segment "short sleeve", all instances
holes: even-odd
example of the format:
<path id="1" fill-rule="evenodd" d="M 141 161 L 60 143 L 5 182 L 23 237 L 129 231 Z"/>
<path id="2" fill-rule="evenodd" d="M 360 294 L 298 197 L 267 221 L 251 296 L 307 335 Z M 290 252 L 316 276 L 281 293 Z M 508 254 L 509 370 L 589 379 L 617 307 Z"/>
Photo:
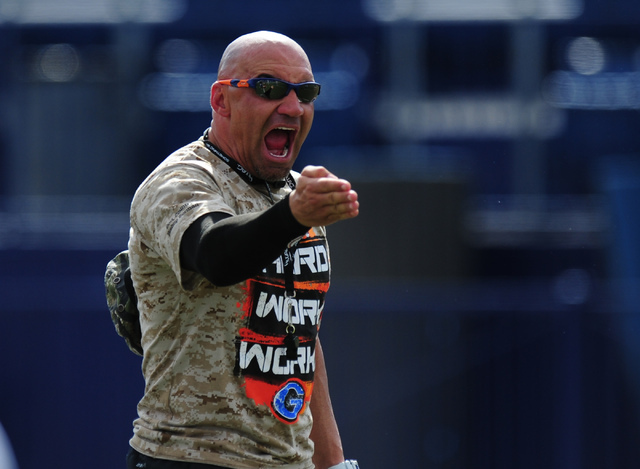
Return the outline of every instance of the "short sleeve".
<path id="1" fill-rule="evenodd" d="M 154 173 L 140 186 L 133 199 L 131 209 L 131 230 L 146 246 L 150 248 L 169 265 L 183 288 L 188 291 L 194 287 L 195 275 L 180 268 L 180 245 L 184 232 L 196 219 L 207 213 L 214 212 L 227 213 L 233 215 L 234 211 L 226 204 L 220 187 L 209 173 L 195 165 L 179 163 L 164 168 Z"/>

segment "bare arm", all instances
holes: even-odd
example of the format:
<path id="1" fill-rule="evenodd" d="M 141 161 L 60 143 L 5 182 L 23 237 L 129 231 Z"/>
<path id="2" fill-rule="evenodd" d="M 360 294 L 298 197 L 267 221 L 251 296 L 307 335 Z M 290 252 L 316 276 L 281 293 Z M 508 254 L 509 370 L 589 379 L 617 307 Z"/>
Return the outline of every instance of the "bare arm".
<path id="1" fill-rule="evenodd" d="M 292 215 L 303 226 L 326 226 L 338 221 L 356 217 L 360 211 L 357 193 L 351 189 L 351 185 L 348 181 L 338 178 L 323 167 L 315 166 L 307 166 L 302 171 L 296 187 L 289 197 L 289 203 Z M 342 445 L 330 398 L 326 368 L 322 348 L 318 338 L 315 352 L 316 364 L 313 394 L 310 405 L 313 418 L 313 426 L 310 437 L 315 445 L 313 461 L 316 469 L 327 469 L 344 461 Z"/>
<path id="2" fill-rule="evenodd" d="M 318 338 L 315 351 L 316 363 L 314 389 L 310 404 L 313 420 L 313 426 L 310 437 L 316 446 L 313 461 L 316 469 L 326 469 L 344 461 L 343 449 L 329 394 L 327 374 L 322 347 Z"/>

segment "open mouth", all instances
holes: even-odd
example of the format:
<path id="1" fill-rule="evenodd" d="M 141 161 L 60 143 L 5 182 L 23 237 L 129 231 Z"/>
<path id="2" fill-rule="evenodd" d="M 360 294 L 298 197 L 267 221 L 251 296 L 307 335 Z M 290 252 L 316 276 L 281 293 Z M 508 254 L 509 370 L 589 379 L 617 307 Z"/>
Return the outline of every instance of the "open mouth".
<path id="1" fill-rule="evenodd" d="M 270 131 L 265 137 L 265 144 L 270 156 L 278 158 L 285 158 L 288 154 L 294 134 L 294 129 L 287 127 L 277 127 Z"/>

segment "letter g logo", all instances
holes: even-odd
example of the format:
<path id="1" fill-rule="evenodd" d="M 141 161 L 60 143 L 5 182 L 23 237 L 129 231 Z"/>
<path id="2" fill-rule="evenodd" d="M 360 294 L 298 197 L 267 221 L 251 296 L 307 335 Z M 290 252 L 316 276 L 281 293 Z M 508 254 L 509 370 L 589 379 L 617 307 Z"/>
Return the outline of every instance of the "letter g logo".
<path id="1" fill-rule="evenodd" d="M 304 406 L 305 400 L 305 389 L 296 381 L 288 381 L 275 395 L 273 401 L 273 408 L 277 416 L 284 420 L 287 423 L 294 423 L 297 419 Z"/>

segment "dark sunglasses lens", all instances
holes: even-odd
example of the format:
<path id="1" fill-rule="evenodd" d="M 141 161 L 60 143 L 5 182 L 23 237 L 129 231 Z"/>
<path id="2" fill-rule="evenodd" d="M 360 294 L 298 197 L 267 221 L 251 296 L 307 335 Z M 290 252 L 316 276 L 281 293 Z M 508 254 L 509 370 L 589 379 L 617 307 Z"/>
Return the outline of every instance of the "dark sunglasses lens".
<path id="1" fill-rule="evenodd" d="M 319 94 L 320 90 L 320 86 L 317 84 L 305 84 L 297 87 L 296 93 L 300 101 L 304 103 L 309 103 L 315 100 Z"/>
<path id="2" fill-rule="evenodd" d="M 272 100 L 278 100 L 283 98 L 289 94 L 289 85 L 285 82 L 274 80 L 264 79 L 256 82 L 255 87 L 256 93 L 260 96 Z M 295 88 L 296 94 L 299 100 L 304 103 L 310 103 L 316 99 L 320 92 L 320 84 L 309 83 L 298 86 Z"/>
<path id="3" fill-rule="evenodd" d="M 256 83 L 255 88 L 256 92 L 259 96 L 264 97 L 271 100 L 276 100 L 281 99 L 288 94 L 288 84 L 279 81 L 269 80 L 261 80 Z"/>

